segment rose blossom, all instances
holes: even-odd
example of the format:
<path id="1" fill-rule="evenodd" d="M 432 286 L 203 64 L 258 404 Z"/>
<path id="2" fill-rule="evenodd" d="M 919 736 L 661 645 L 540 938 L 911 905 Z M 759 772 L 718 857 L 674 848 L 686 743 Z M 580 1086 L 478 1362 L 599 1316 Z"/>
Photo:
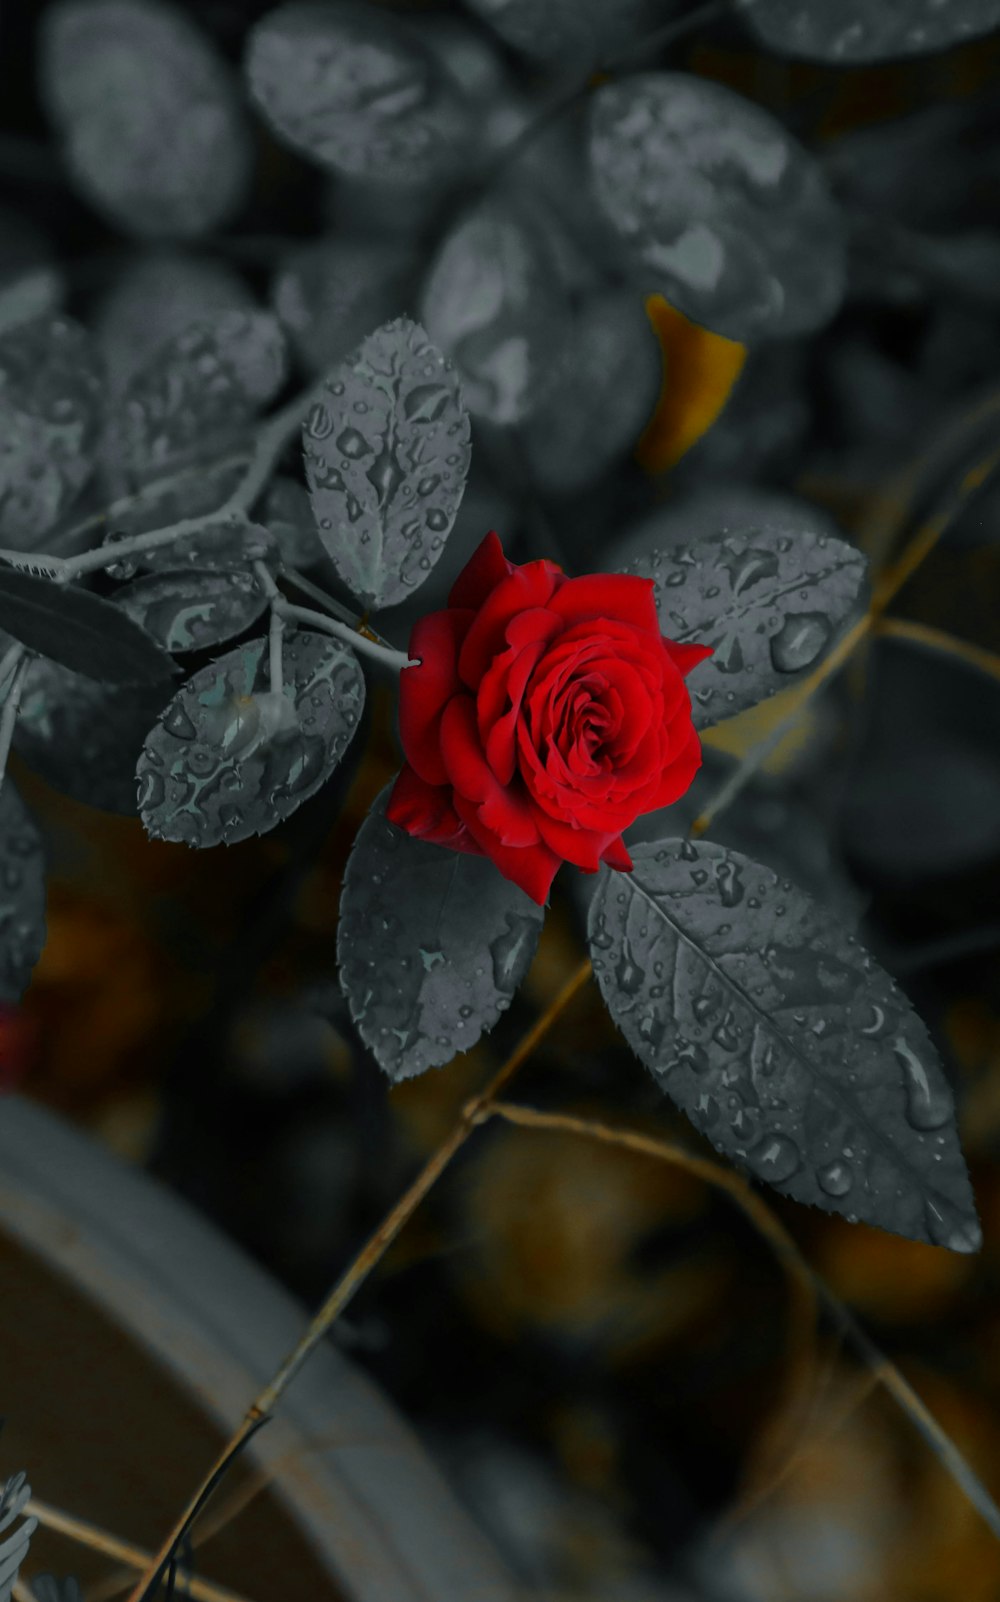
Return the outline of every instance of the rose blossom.
<path id="1" fill-rule="evenodd" d="M 498 536 L 491 531 L 463 570 L 450 593 L 448 607 L 418 619 L 411 633 L 409 655 L 420 662 L 402 672 L 400 695 L 400 733 L 407 762 L 396 780 L 387 817 L 414 837 L 488 858 L 535 901 L 543 904 L 560 863 L 566 860 L 591 873 L 603 863 L 625 871 L 633 866 L 620 834 L 639 816 L 677 801 L 688 790 L 702 758 L 683 675 L 712 652 L 708 646 L 675 643 L 661 636 L 652 580 L 624 575 L 566 576 L 558 565 L 543 559 L 518 566 L 506 560 Z"/>

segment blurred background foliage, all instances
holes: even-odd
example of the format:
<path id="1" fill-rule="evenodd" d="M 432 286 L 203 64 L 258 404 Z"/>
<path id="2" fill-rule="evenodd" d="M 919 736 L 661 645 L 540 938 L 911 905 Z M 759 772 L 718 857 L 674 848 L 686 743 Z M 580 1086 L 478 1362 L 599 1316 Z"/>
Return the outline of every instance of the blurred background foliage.
<path id="1" fill-rule="evenodd" d="M 766 1245 L 729 1201 L 686 1174 L 564 1135 L 497 1128 L 474 1143 L 339 1327 L 336 1338 L 397 1399 L 521 1577 L 554 1596 L 635 1602 L 698 1596 L 805 1602 L 997 1602 L 1000 1547 L 865 1368 L 824 1328 L 811 1410 L 777 1482 L 762 1450 L 785 1393 L 790 1359 L 787 1286 Z M 366 729 L 333 782 L 269 837 L 205 854 L 148 840 L 138 822 L 73 804 L 13 759 L 15 782 L 44 827 L 51 863 L 48 943 L 23 1007 L 0 1024 L 0 1082 L 56 1109 L 184 1194 L 302 1298 L 315 1301 L 463 1103 L 580 961 L 579 905 L 564 884 L 527 983 L 492 1038 L 446 1069 L 388 1091 L 354 1035 L 332 971 L 339 884 L 353 834 L 398 762 L 389 686 L 373 693 Z M 1000 427 L 1000 38 L 985 39 L 941 55 L 867 67 L 795 63 L 764 52 L 737 18 L 716 16 L 662 61 L 728 86 L 770 111 L 819 156 L 850 219 L 849 292 L 823 331 L 735 351 L 634 290 L 626 363 L 619 334 L 596 349 L 589 389 L 547 403 L 546 422 L 574 459 L 598 446 L 603 408 L 628 412 L 634 449 L 588 485 L 561 479 L 559 449 L 542 449 L 531 428 L 475 427 L 475 469 L 451 553 L 419 599 L 384 616 L 384 631 L 399 641 L 490 525 L 520 559 L 546 553 L 581 571 L 643 516 L 680 527 L 707 498 L 804 497 L 880 561 L 968 462 L 956 422 L 979 408 L 981 456 Z M 862 922 L 866 941 L 928 1021 L 954 1076 L 986 1244 L 978 1257 L 958 1256 L 774 1201 L 805 1255 L 895 1360 L 995 1494 L 1000 1493 L 1000 489 L 977 497 L 901 596 L 887 629 L 778 746 L 727 826 Z M 99 331 L 114 386 L 161 327 L 154 310 L 189 290 L 194 308 L 273 303 L 289 327 L 304 379 L 413 297 L 452 202 L 410 215 L 321 175 L 256 123 L 252 196 L 230 228 L 185 247 L 136 245 L 104 223 L 66 181 L 32 83 L 36 10 L 11 0 L 0 19 L 0 188 L 9 221 L 0 233 L 0 290 L 25 267 L 51 273 L 64 306 Z M 594 989 L 586 990 L 525 1070 L 517 1095 L 538 1105 L 595 1113 L 699 1144 L 621 1044 Z M 501 43 L 460 5 L 395 3 L 432 42 L 448 25 L 484 75 L 482 113 L 502 130 L 564 83 L 566 63 L 538 63 Z M 719 776 L 781 716 L 780 697 L 708 735 L 708 769 Z M 233 62 L 263 4 L 210 0 L 187 8 Z M 351 283 L 381 263 L 374 300 L 346 315 L 319 241 L 352 251 Z M 582 114 L 577 104 L 525 160 L 536 194 Z M 553 289 L 541 323 L 578 315 Z M 979 651 L 955 655 L 927 630 L 958 637 Z M 730 384 L 735 391 L 714 427 L 701 431 Z"/>

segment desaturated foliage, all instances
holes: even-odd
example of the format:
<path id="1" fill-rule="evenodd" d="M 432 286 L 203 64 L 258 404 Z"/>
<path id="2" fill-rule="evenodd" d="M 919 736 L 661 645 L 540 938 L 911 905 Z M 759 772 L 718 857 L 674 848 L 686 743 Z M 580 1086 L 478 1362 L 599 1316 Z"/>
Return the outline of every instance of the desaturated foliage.
<path id="1" fill-rule="evenodd" d="M 161 0 L 59 0 L 43 9 L 34 72 L 72 204 L 101 231 L 95 259 L 62 271 L 43 224 L 13 216 L 0 230 L 0 623 L 3 632 L 1 743 L 57 791 L 95 808 L 138 815 L 148 836 L 205 851 L 278 831 L 314 796 L 348 788 L 369 686 L 385 727 L 399 709 L 405 800 L 377 798 L 346 849 L 335 972 L 350 1038 L 396 1082 L 445 1064 L 496 1026 L 524 979 L 541 937 L 548 893 L 589 901 L 589 947 L 607 1011 L 654 1079 L 727 1158 L 793 1199 L 964 1253 L 980 1240 L 950 1083 L 925 1026 L 850 925 L 859 908 L 836 844 L 898 882 L 929 856 L 971 872 L 998 853 L 999 778 L 934 659 L 915 703 L 879 645 L 862 712 L 839 700 L 801 759 L 828 811 L 783 791 L 768 827 L 766 784 L 739 796 L 739 760 L 783 732 L 768 706 L 820 679 L 865 617 L 900 532 L 977 488 L 995 413 L 952 448 L 948 437 L 886 537 L 856 516 L 938 412 L 981 396 L 999 336 L 996 229 L 969 223 L 976 198 L 955 151 L 976 148 L 996 182 L 995 113 L 940 106 L 930 119 L 838 135 L 844 106 L 782 97 L 740 75 L 739 49 L 834 63 L 889 61 L 944 49 L 1000 25 L 1000 6 L 985 0 L 747 0 L 721 19 L 718 53 L 688 50 L 702 22 L 668 0 L 481 0 L 426 25 L 383 5 L 294 0 L 241 23 L 233 8 L 182 8 Z M 46 921 L 40 836 L 8 777 L 0 794 L 0 971 L 5 1002 L 18 1000 L 41 949 Z M 691 840 L 708 773 L 731 785 L 730 836 Z M 942 750 L 958 751 L 951 794 L 922 781 Z M 743 713 L 761 721 L 722 731 L 697 780 L 699 739 Z M 907 337 L 917 350 L 912 372 L 894 354 Z M 925 182 L 908 169 L 944 149 Z"/>

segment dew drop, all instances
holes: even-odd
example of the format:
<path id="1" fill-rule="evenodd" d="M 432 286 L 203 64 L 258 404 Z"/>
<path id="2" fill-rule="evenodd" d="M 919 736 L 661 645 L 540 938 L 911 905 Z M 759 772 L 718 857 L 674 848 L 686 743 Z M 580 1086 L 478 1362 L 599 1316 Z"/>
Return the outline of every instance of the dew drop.
<path id="1" fill-rule="evenodd" d="M 949 1120 L 953 1106 L 950 1091 L 935 1065 L 929 1068 L 918 1058 L 901 1036 L 893 1043 L 893 1052 L 903 1071 L 907 1117 L 912 1127 L 920 1131 L 931 1131 L 939 1128 Z"/>
<path id="2" fill-rule="evenodd" d="M 819 1184 L 823 1191 L 836 1198 L 844 1197 L 853 1186 L 853 1172 L 847 1163 L 835 1160 L 820 1170 L 817 1175 Z"/>
<path id="3" fill-rule="evenodd" d="M 748 1161 L 761 1179 L 774 1184 L 784 1183 L 800 1168 L 801 1155 L 797 1146 L 787 1135 L 775 1134 L 764 1137 L 749 1153 Z"/>
<path id="4" fill-rule="evenodd" d="M 815 611 L 787 615 L 777 635 L 772 636 L 769 649 L 772 663 L 777 671 L 787 673 L 798 672 L 812 664 L 826 647 L 832 632 L 829 618 Z"/>

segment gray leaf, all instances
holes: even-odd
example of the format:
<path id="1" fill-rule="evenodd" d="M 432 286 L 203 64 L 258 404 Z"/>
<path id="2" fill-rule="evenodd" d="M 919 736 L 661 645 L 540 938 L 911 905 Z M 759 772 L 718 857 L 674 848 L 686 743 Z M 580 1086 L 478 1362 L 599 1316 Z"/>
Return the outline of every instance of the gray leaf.
<path id="1" fill-rule="evenodd" d="M 0 334 L 5 334 L 12 327 L 57 313 L 66 297 L 65 273 L 56 265 L 51 244 L 33 223 L 19 213 L 0 206 Z"/>
<path id="2" fill-rule="evenodd" d="M 357 728 L 364 702 L 364 679 L 355 657 L 325 635 L 298 631 L 286 634 L 283 646 L 284 693 L 277 695 L 269 689 L 267 640 L 255 640 L 230 652 L 189 678 L 148 736 L 136 769 L 141 817 L 150 835 L 201 847 L 234 843 L 268 831 L 293 813 L 333 772 Z"/>
<path id="3" fill-rule="evenodd" d="M 373 333 L 327 381 L 325 399 L 315 403 L 303 431 L 306 473 L 320 537 L 340 576 L 367 606 L 384 607 L 404 599 L 423 582 L 440 555 L 459 508 L 470 461 L 470 425 L 454 371 L 418 324 L 402 318 Z"/>
<path id="4" fill-rule="evenodd" d="M 65 139 L 69 164 L 84 196 L 115 225 L 133 234 L 154 237 L 189 237 L 205 233 L 230 218 L 247 190 L 251 168 L 251 144 L 229 68 L 183 11 L 159 0 L 60 0 L 45 10 L 40 43 L 40 91 L 49 115 Z"/>
<path id="5" fill-rule="evenodd" d="M 659 1083 L 715 1146 L 790 1197 L 906 1236 L 966 1252 L 977 1250 L 982 1239 L 956 1129 L 953 1095 L 927 1031 L 904 997 L 853 938 L 799 889 L 762 866 L 714 843 L 672 840 L 636 847 L 632 875 L 603 872 L 588 923 L 597 981 L 617 1026 Z"/>
<path id="6" fill-rule="evenodd" d="M 241 278 L 225 263 L 203 256 L 163 248 L 135 253 L 125 261 L 101 299 L 95 315 L 95 333 L 107 367 L 110 392 L 117 397 L 135 374 L 150 362 L 159 348 L 194 324 L 216 319 L 226 312 L 250 312 L 255 308 L 252 294 Z"/>
<path id="7" fill-rule="evenodd" d="M 415 840 L 385 818 L 389 786 L 379 796 L 356 837 L 345 876 L 338 932 L 339 977 L 358 1031 L 388 1076 L 396 1082 L 449 1062 L 457 1052 L 470 1049 L 507 1008 L 535 953 L 545 913 L 486 859 Z"/>
<path id="8" fill-rule="evenodd" d="M 725 528 L 620 561 L 612 550 L 603 557 L 606 569 L 654 579 L 662 632 L 670 639 L 712 645 L 715 655 L 698 665 L 687 678 L 696 727 L 707 727 L 726 719 L 797 681 L 821 660 L 846 626 L 858 615 L 866 593 L 867 562 L 863 554 L 839 538 L 789 521 L 758 526 Z"/>
<path id="9" fill-rule="evenodd" d="M 567 495 L 584 490 L 602 476 L 635 445 L 656 404 L 661 378 L 661 362 L 658 344 L 639 296 L 633 291 L 602 290 L 586 299 L 578 310 L 555 387 L 534 410 L 524 430 L 524 447 L 536 483 L 551 494 Z M 591 404 L 580 405 L 580 396 L 593 396 Z"/>
<path id="10" fill-rule="evenodd" d="M 342 174 L 395 184 L 433 177 L 462 165 L 475 141 L 472 119 L 457 89 L 416 33 L 386 11 L 348 4 L 298 3 L 292 2 L 269 12 L 251 31 L 245 68 L 251 95 L 271 126 L 289 145 L 311 159 Z"/>
<path id="11" fill-rule="evenodd" d="M 113 564 L 108 570 L 114 577 L 131 577 L 140 568 L 150 573 L 172 573 L 183 568 L 222 570 L 246 569 L 256 560 L 275 561 L 278 551 L 277 540 L 267 527 L 236 516 L 222 520 L 206 519 L 201 527 L 169 544 L 133 554 L 120 563 Z M 111 546 L 128 535 L 117 532 L 104 542 Z"/>
<path id="12" fill-rule="evenodd" d="M 44 862 L 40 835 L 8 775 L 0 792 L 0 1000 L 6 1003 L 18 1001 L 26 988 L 45 943 L 46 933 L 45 909 L 46 905 Z"/>
<path id="13" fill-rule="evenodd" d="M 14 748 L 30 768 L 56 790 L 78 802 L 115 813 L 134 816 L 136 812 L 135 767 L 143 741 L 170 696 L 172 687 L 108 687 L 42 658 L 34 658 L 27 669 L 14 736 Z"/>
<path id="14" fill-rule="evenodd" d="M 523 421 L 542 400 L 557 378 L 557 366 L 571 333 L 572 321 L 553 244 L 526 206 L 501 197 L 479 204 L 462 216 L 445 237 L 431 265 L 421 293 L 421 314 L 432 339 L 453 359 L 460 374 L 466 402 L 473 414 L 504 425 Z"/>
<path id="15" fill-rule="evenodd" d="M 267 606 L 267 598 L 253 573 L 237 570 L 194 569 L 187 571 L 169 571 L 138 578 L 115 593 L 113 602 L 142 627 L 169 652 L 193 651 L 220 644 L 239 635 L 261 616 Z"/>
<path id="16" fill-rule="evenodd" d="M 196 323 L 166 342 L 128 384 L 109 421 L 104 453 L 114 493 L 127 493 L 182 462 L 220 453 L 242 440 L 248 425 L 281 388 L 287 372 L 287 351 L 280 325 L 271 314 L 235 311 Z"/>
<path id="17" fill-rule="evenodd" d="M 846 249 L 843 219 L 819 166 L 770 115 L 719 83 L 678 73 L 646 73 L 598 88 L 591 105 L 589 157 L 597 202 L 628 247 L 645 288 L 661 291 L 689 317 L 724 335 L 742 340 L 790 336 L 822 327 L 835 313 L 844 294 Z"/>
<path id="18" fill-rule="evenodd" d="M 102 382 L 100 361 L 85 330 L 68 318 L 41 318 L 7 330 L 0 340 L 0 543 L 19 549 L 34 549 L 42 536 L 71 504 L 92 473 L 99 435 Z"/>
<path id="19" fill-rule="evenodd" d="M 10 1602 L 21 1565 L 27 1555 L 31 1538 L 37 1526 L 37 1519 L 27 1516 L 0 1544 L 0 1602 Z M 4 1532 L 22 1512 L 31 1495 L 31 1489 L 22 1473 L 7 1481 L 0 1492 L 0 1535 Z"/>
<path id="20" fill-rule="evenodd" d="M 175 670 L 170 657 L 133 619 L 122 614 L 113 603 L 88 591 L 5 566 L 0 569 L 0 627 L 32 650 L 72 670 L 111 685 L 155 684 L 170 680 Z"/>
<path id="21" fill-rule="evenodd" d="M 392 240 L 359 240 L 337 236 L 308 242 L 286 257 L 273 285 L 271 302 L 288 333 L 300 362 L 311 373 L 319 376 L 349 355 L 371 330 L 404 313 L 412 299 L 410 290 L 416 268 L 409 249 Z"/>
<path id="22" fill-rule="evenodd" d="M 1000 0 L 889 0 L 736 0 L 747 13 L 749 25 L 768 48 L 795 57 L 843 63 L 873 62 L 943 51 L 1000 27 Z"/>
<path id="23" fill-rule="evenodd" d="M 469 0 L 470 8 L 507 43 L 534 60 L 557 65 L 563 70 L 598 65 L 610 51 L 619 49 L 634 38 L 653 20 L 654 5 L 648 0 L 573 0 Z M 662 0 L 656 11 L 663 14 Z"/>

